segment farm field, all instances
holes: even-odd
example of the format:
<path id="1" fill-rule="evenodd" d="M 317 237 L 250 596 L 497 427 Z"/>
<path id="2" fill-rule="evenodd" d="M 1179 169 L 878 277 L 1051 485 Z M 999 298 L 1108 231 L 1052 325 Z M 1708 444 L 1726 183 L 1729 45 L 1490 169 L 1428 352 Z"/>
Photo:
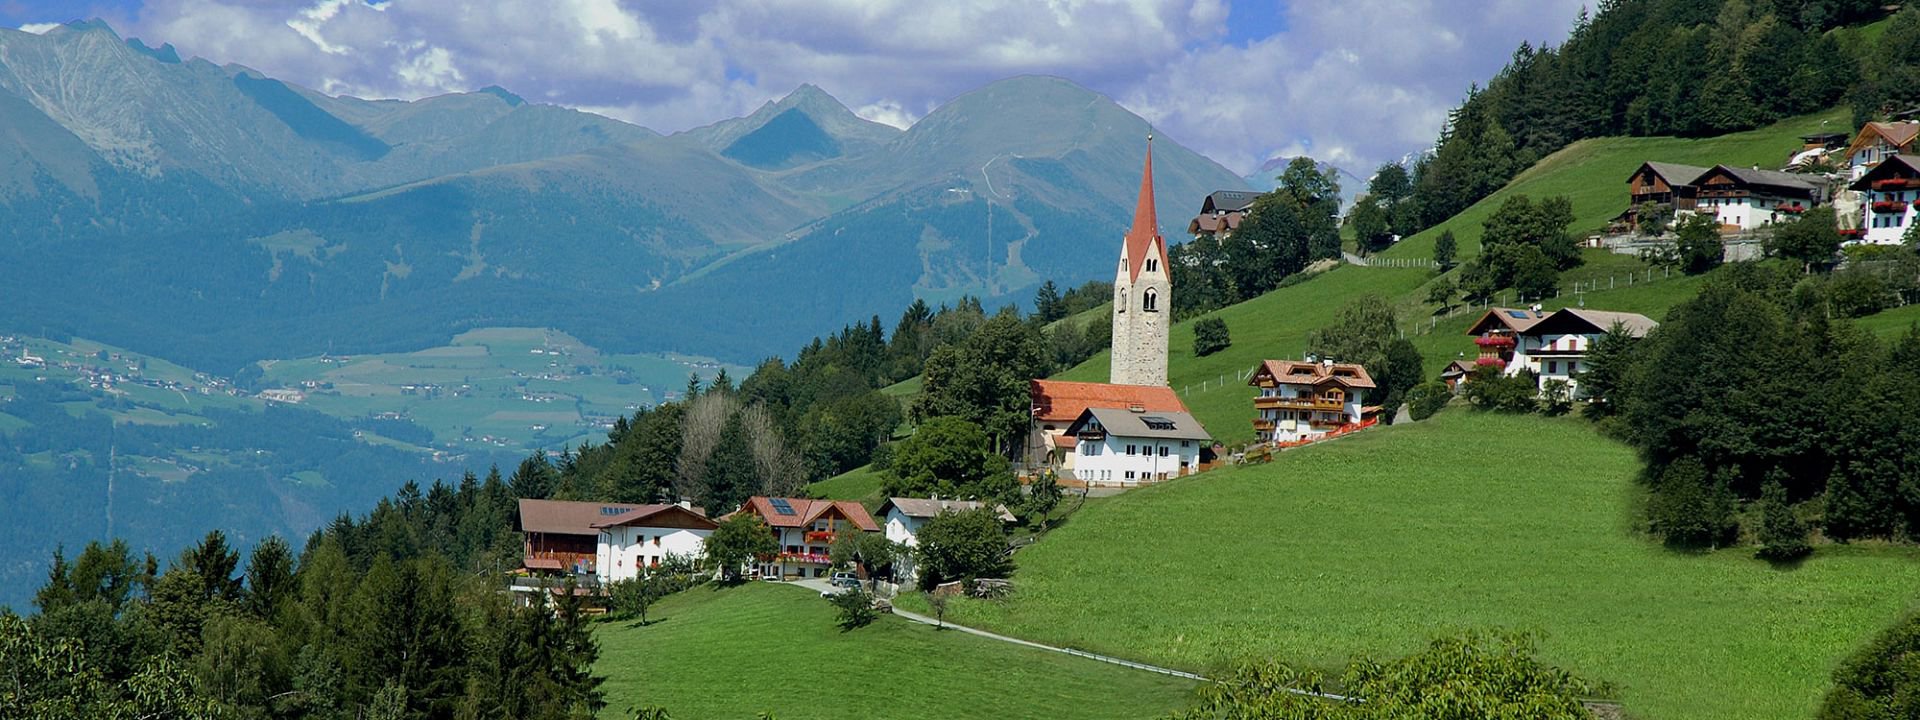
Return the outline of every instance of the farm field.
<path id="1" fill-rule="evenodd" d="M 263 362 L 263 384 L 304 391 L 303 405 L 343 419 L 382 417 L 409 420 L 431 431 L 438 447 L 553 448 L 602 441 L 613 419 L 679 395 L 693 372 L 708 380 L 723 367 L 734 378 L 744 378 L 749 369 L 694 357 L 604 354 L 563 332 L 534 328 L 486 328 L 463 333 L 446 346 L 405 353 L 313 358 Z"/>
<path id="2" fill-rule="evenodd" d="M 1798 567 L 1777 568 L 1752 558 L 1750 548 L 1691 555 L 1664 550 L 1633 531 L 1637 457 L 1580 420 L 1490 415 L 1455 406 L 1428 422 L 1384 428 L 1278 455 L 1271 464 L 1227 469 L 1092 502 L 1044 540 L 1018 554 L 1014 594 L 1004 602 L 956 601 L 948 619 L 1010 635 L 1196 671 L 1212 670 L 1239 657 L 1266 655 L 1303 665 L 1336 666 L 1353 657 L 1403 655 L 1438 633 L 1493 627 L 1536 632 L 1544 659 L 1592 679 L 1612 682 L 1630 714 L 1652 720 L 1716 720 L 1811 717 L 1838 659 L 1920 601 L 1920 550 L 1872 544 L 1824 547 Z"/>
<path id="3" fill-rule="evenodd" d="M 1192 682 L 921 625 L 885 614 L 870 626 L 843 633 L 835 624 L 833 607 L 811 590 L 774 583 L 754 583 L 722 590 L 704 585 L 663 600 L 649 612 L 653 623 L 640 628 L 629 622 L 609 622 L 596 631 L 602 650 L 594 671 L 609 676 L 604 686 L 611 714 L 624 714 L 627 708 L 661 706 L 676 719 L 746 718 L 767 710 L 783 720 L 859 717 L 911 718 L 1151 718 L 1186 704 Z"/>

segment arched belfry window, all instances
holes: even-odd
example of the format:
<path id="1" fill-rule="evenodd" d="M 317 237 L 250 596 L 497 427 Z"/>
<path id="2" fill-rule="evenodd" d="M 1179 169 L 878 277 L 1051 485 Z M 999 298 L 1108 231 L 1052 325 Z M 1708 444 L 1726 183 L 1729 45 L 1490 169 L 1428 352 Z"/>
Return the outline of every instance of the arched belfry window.
<path id="1" fill-rule="evenodd" d="M 1157 312 L 1157 293 L 1154 289 L 1149 289 L 1144 293 L 1143 300 L 1143 310 L 1149 312 Z"/>
<path id="2" fill-rule="evenodd" d="M 1157 271 L 1157 259 L 1153 258 L 1146 259 L 1145 267 L 1145 271 L 1150 272 Z"/>

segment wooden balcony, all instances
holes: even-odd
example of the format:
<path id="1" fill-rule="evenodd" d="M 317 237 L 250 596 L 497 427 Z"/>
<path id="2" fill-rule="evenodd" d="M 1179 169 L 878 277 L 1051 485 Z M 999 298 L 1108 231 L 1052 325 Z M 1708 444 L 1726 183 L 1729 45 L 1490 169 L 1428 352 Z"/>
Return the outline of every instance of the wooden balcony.
<path id="1" fill-rule="evenodd" d="M 1252 422 L 1253 428 L 1258 432 L 1271 432 L 1275 425 L 1273 421 L 1262 418 L 1255 418 Z"/>
<path id="2" fill-rule="evenodd" d="M 1263 397 L 1255 397 L 1254 404 L 1255 408 L 1260 410 L 1279 409 L 1332 412 L 1345 412 L 1345 404 L 1340 401 L 1310 398 Z"/>

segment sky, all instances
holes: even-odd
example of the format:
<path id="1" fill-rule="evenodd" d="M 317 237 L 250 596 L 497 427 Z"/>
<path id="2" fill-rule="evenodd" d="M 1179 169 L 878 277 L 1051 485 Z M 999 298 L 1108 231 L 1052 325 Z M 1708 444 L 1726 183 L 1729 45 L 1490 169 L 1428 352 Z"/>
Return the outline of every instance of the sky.
<path id="1" fill-rule="evenodd" d="M 1105 94 L 1155 124 L 1158 131 L 1244 175 L 1271 158 L 1306 154 L 1358 173 L 1431 146 L 1450 108 L 1504 64 L 1521 42 L 1559 44 L 1588 0 L 709 0 L 494 0 L 0 0 L 0 26 L 37 31 L 74 18 L 105 18 L 122 36 L 175 45 L 182 56 L 246 65 L 277 78 L 336 94 L 409 99 L 498 85 L 534 101 L 571 106 L 671 133 L 745 114 L 807 82 L 820 86 L 865 118 L 905 127 L 941 103 L 994 80 L 1021 74 L 1058 75 Z"/>

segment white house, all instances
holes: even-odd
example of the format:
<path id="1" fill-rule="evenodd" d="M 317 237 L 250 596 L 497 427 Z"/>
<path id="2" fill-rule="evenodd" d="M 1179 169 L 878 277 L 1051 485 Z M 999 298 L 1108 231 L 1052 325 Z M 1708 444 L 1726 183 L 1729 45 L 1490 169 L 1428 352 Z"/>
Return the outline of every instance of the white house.
<path id="1" fill-rule="evenodd" d="M 973 501 L 909 498 L 890 498 L 878 508 L 885 538 L 910 548 L 918 546 L 917 535 L 926 523 L 944 512 L 964 512 L 986 507 L 985 503 Z M 903 582 L 908 581 L 916 575 L 912 553 L 905 553 L 895 564 L 895 578 Z M 1003 523 L 1013 523 L 1017 519 L 1005 506 L 996 504 L 992 508 Z"/>
<path id="2" fill-rule="evenodd" d="M 637 577 L 641 568 L 656 568 L 670 556 L 692 558 L 702 554 L 705 541 L 719 525 L 685 505 L 643 505 L 637 508 L 590 525 L 598 531 L 596 559 L 599 577 L 604 583 Z"/>
<path id="3" fill-rule="evenodd" d="M 1866 122 L 1845 152 L 1849 164 L 1850 178 L 1857 180 L 1890 157 L 1910 152 L 1915 139 L 1920 136 L 1920 123 L 1910 122 Z"/>
<path id="4" fill-rule="evenodd" d="M 1860 237 L 1850 239 L 1848 244 L 1898 245 L 1902 243 L 1907 229 L 1920 219 L 1920 179 L 1920 162 L 1908 155 L 1890 155 L 1866 172 L 1851 184 L 1850 189 L 1863 193 L 1864 203 Z"/>
<path id="5" fill-rule="evenodd" d="M 1364 367 L 1357 364 L 1319 361 L 1266 360 L 1249 377 L 1249 384 L 1260 389 L 1253 402 L 1257 413 L 1253 423 L 1260 442 L 1289 443 L 1314 440 L 1342 427 L 1363 421 L 1365 394 L 1377 386 Z"/>
<path id="6" fill-rule="evenodd" d="M 1573 397 L 1585 397 L 1578 383 L 1578 375 L 1588 369 L 1586 359 L 1593 344 L 1616 325 L 1631 337 L 1642 338 L 1658 324 L 1646 316 L 1634 313 L 1592 310 L 1584 308 L 1564 308 L 1548 315 L 1519 334 L 1512 362 L 1504 369 L 1508 375 L 1515 375 L 1526 369 L 1536 373 L 1540 387 L 1544 389 L 1547 382 L 1557 379 L 1566 382 Z"/>
<path id="7" fill-rule="evenodd" d="M 686 505 L 602 503 L 529 499 L 519 500 L 519 527 L 523 534 L 523 568 L 537 574 L 568 574 L 592 576 L 596 581 L 605 582 L 636 577 L 640 568 L 657 566 L 670 555 L 700 555 L 706 539 L 717 526 L 699 509 Z"/>
<path id="8" fill-rule="evenodd" d="M 1210 438 L 1203 426 L 1188 413 L 1090 407 L 1067 429 L 1066 434 L 1075 438 L 1073 473 L 1075 478 L 1090 485 L 1130 486 L 1164 480 L 1199 471 L 1202 449 Z"/>
<path id="9" fill-rule="evenodd" d="M 1695 212 L 1715 217 L 1721 226 L 1748 230 L 1790 220 L 1826 200 L 1824 187 L 1809 180 L 1807 176 L 1783 172 L 1718 165 L 1708 170 L 1694 181 L 1696 197 Z"/>

